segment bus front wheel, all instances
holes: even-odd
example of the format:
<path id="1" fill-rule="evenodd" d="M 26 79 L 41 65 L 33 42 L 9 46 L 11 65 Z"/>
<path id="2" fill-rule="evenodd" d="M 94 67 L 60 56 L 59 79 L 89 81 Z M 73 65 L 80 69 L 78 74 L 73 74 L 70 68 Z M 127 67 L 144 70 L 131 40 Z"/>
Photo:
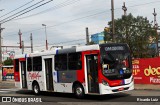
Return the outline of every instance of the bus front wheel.
<path id="1" fill-rule="evenodd" d="M 34 83 L 33 86 L 33 91 L 35 95 L 41 94 L 40 93 L 40 89 L 38 84 L 36 83 Z"/>
<path id="2" fill-rule="evenodd" d="M 82 86 L 78 84 L 76 84 L 74 88 L 74 93 L 77 98 L 83 98 L 85 94 L 84 91 L 84 90 Z"/>

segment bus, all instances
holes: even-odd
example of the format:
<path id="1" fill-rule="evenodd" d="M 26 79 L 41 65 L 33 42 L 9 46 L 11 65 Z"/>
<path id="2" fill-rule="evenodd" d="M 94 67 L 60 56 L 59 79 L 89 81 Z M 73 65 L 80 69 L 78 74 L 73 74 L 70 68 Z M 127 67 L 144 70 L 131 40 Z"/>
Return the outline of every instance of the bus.
<path id="1" fill-rule="evenodd" d="M 74 47 L 63 49 L 58 49 L 50 51 L 41 52 L 19 55 L 14 58 L 14 70 L 15 86 L 21 89 L 29 90 L 33 90 L 34 94 L 38 94 L 42 91 L 56 92 L 69 93 L 74 93 L 76 97 L 81 98 L 86 94 L 101 95 L 108 94 L 112 94 L 127 91 L 134 90 L 134 84 L 132 72 L 132 61 L 129 46 L 126 44 L 107 43 L 109 44 L 101 44 L 82 46 Z"/>

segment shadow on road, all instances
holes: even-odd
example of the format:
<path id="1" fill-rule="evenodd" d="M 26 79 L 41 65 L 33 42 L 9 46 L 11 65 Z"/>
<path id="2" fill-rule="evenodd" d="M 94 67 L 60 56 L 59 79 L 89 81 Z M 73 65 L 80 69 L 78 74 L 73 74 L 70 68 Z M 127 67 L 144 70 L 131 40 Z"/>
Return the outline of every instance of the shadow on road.
<path id="1" fill-rule="evenodd" d="M 77 101 L 96 101 L 100 102 L 107 101 L 112 101 L 113 99 L 113 102 L 116 98 L 116 100 L 120 100 L 121 98 L 125 99 L 123 98 L 130 96 L 130 94 L 122 93 L 113 94 L 107 95 L 84 95 L 86 96 L 82 99 L 76 99 L 74 95 L 75 94 L 67 93 L 59 93 L 53 92 L 55 93 L 51 92 L 41 92 L 41 94 L 36 97 L 42 97 L 46 99 L 47 100 L 52 99 L 56 99 L 54 98 L 58 99 L 58 98 L 62 99 L 61 101 L 65 102 L 64 101 L 63 99 L 65 99 L 66 102 L 68 98 L 68 101 L 72 101 L 70 100 Z M 29 95 L 33 95 L 35 94 L 31 91 L 25 90 L 21 90 L 16 92 L 18 94 Z M 59 101 L 60 101 L 60 100 L 56 100 Z"/>

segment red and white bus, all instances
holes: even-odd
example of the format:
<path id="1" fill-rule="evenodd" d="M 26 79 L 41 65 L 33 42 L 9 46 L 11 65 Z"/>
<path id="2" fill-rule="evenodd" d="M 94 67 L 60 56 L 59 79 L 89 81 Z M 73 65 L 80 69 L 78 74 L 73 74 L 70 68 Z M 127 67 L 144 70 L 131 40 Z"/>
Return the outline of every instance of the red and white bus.
<path id="1" fill-rule="evenodd" d="M 130 52 L 129 48 L 127 44 L 116 44 L 110 43 L 112 44 L 107 44 L 93 45 L 74 47 L 65 49 L 61 49 L 50 51 L 36 53 L 26 54 L 15 57 L 14 61 L 14 65 L 15 75 L 14 73 L 15 83 L 16 87 L 18 87 L 22 89 L 33 90 L 35 94 L 39 94 L 41 90 L 42 91 L 58 92 L 69 93 L 74 93 L 77 97 L 81 98 L 86 94 L 98 94 L 96 95 L 110 94 L 127 91 L 134 89 L 134 85 L 132 71 L 132 61 Z"/>

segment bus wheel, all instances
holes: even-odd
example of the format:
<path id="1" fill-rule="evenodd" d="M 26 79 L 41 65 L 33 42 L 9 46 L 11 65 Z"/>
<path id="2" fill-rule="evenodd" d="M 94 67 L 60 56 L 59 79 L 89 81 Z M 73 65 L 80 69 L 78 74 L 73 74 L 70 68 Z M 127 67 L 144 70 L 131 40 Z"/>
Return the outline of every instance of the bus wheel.
<path id="1" fill-rule="evenodd" d="M 34 83 L 33 86 L 33 90 L 34 94 L 38 95 L 39 93 L 40 95 L 40 89 L 38 84 L 36 83 Z"/>
<path id="2" fill-rule="evenodd" d="M 82 86 L 78 84 L 76 85 L 75 85 L 74 89 L 74 93 L 77 98 L 83 98 L 85 93 L 84 94 L 84 90 Z"/>

